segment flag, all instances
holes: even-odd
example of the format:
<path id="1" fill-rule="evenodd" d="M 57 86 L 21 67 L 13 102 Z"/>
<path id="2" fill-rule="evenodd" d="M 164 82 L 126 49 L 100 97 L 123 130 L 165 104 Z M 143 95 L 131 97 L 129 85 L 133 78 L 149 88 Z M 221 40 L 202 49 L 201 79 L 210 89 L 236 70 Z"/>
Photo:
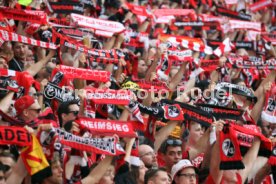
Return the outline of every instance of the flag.
<path id="1" fill-rule="evenodd" d="M 51 168 L 44 154 L 41 146 L 35 135 L 32 135 L 32 145 L 24 148 L 21 153 L 21 156 L 25 166 L 29 174 L 31 175 L 32 179 L 32 183 L 37 183 L 35 182 L 42 181 L 40 180 L 48 177 L 51 176 Z"/>

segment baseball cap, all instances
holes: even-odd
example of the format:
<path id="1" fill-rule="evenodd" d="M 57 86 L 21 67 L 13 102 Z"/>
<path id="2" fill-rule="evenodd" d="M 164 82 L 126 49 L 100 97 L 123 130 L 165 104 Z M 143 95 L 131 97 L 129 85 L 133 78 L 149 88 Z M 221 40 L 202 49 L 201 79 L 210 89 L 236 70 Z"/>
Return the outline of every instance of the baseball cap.
<path id="1" fill-rule="evenodd" d="M 172 179 L 174 179 L 175 175 L 181 170 L 185 168 L 189 168 L 190 167 L 195 168 L 190 161 L 191 160 L 186 159 L 182 159 L 184 160 L 181 160 L 177 163 L 174 165 L 173 166 L 171 172 Z"/>
<path id="2" fill-rule="evenodd" d="M 17 115 L 20 115 L 23 111 L 23 110 L 28 108 L 33 105 L 33 109 L 39 109 L 41 108 L 38 102 L 32 97 L 28 95 L 27 95 L 25 96 L 24 96 L 15 101 L 14 106 L 17 112 Z"/>

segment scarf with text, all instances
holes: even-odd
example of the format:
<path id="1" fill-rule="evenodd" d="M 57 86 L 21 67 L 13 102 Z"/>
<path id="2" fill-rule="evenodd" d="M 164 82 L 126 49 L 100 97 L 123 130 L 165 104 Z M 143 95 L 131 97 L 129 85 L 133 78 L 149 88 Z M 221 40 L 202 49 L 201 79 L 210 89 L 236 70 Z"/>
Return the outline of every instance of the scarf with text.
<path id="1" fill-rule="evenodd" d="M 252 58 L 246 57 L 228 56 L 228 60 L 232 66 L 233 65 L 234 65 L 239 68 L 246 69 L 251 69 L 264 70 L 268 69 L 271 70 L 275 70 L 276 68 L 276 59 L 272 58 L 273 59 L 264 60 L 263 58 L 251 57 Z"/>
<path id="2" fill-rule="evenodd" d="M 271 42 L 272 45 L 276 45 L 276 34 L 274 33 L 262 33 L 261 35 L 263 39 L 269 42 Z"/>
<path id="3" fill-rule="evenodd" d="M 127 90 L 121 90 L 103 89 L 99 89 L 87 87 L 86 89 L 85 87 L 86 93 L 86 98 L 87 100 L 91 100 L 96 104 L 110 104 L 123 105 L 127 105 L 130 103 L 131 95 L 131 91 Z"/>
<path id="4" fill-rule="evenodd" d="M 234 42 L 236 41 L 232 42 L 231 40 L 231 42 L 235 47 L 238 51 L 238 49 L 243 48 L 247 50 L 249 50 L 256 51 L 257 49 L 257 42 L 253 41 L 238 41 Z M 215 49 L 216 47 L 220 45 L 222 41 L 208 40 L 207 41 L 208 45 L 213 48 Z"/>
<path id="5" fill-rule="evenodd" d="M 12 19 L 22 21 L 33 22 L 31 23 L 46 24 L 47 22 L 47 16 L 45 12 L 41 11 L 27 10 L 13 9 L 4 7 L 0 7 L 1 13 L 0 12 L 0 16 L 4 17 L 8 19 Z"/>
<path id="6" fill-rule="evenodd" d="M 207 104 L 197 104 L 201 110 L 203 110 L 210 114 L 211 114 L 217 119 L 227 119 L 238 120 L 242 119 L 242 117 L 243 111 L 239 109 L 236 109 L 224 107 L 218 106 Z"/>
<path id="7" fill-rule="evenodd" d="M 43 93 L 46 100 L 56 100 L 60 102 L 66 102 L 74 100 L 79 100 L 79 99 L 73 91 L 65 88 L 62 88 L 56 85 L 51 82 L 48 82 L 46 86 L 45 85 L 44 93 Z"/>
<path id="8" fill-rule="evenodd" d="M 106 71 L 95 70 L 79 68 L 76 68 L 63 65 L 60 65 L 56 67 L 53 72 L 54 74 L 58 72 L 58 71 L 63 73 L 68 79 L 78 79 L 91 80 L 101 82 L 108 82 L 110 79 L 110 72 Z"/>
<path id="9" fill-rule="evenodd" d="M 118 143 L 118 141 L 116 137 L 101 138 L 86 138 L 75 135 L 60 129 L 55 129 L 61 144 L 68 146 L 75 149 L 83 151 L 92 152 L 96 154 L 115 155 L 119 155 L 124 154 L 124 151 Z"/>
<path id="10" fill-rule="evenodd" d="M 64 14 L 71 14 L 69 13 L 83 14 L 84 12 L 84 6 L 81 4 L 77 2 L 49 2 L 50 5 L 52 10 L 55 12 L 53 13 Z"/>
<path id="11" fill-rule="evenodd" d="M 4 40 L 5 41 L 13 41 L 23 43 L 30 45 L 36 46 L 44 48 L 55 49 L 57 49 L 57 46 L 55 44 L 51 43 L 44 42 L 39 40 L 37 40 L 20 35 L 13 32 L 6 31 L 4 30 L 0 30 L 0 38 Z"/>
<path id="12" fill-rule="evenodd" d="M 0 144 L 3 145 L 7 145 L 12 144 L 20 146 L 30 146 L 32 143 L 31 139 L 31 135 L 29 134 L 25 128 L 17 127 L 1 126 L 0 129 L 0 136 L 1 136 L 0 140 Z"/>
<path id="13" fill-rule="evenodd" d="M 156 18 L 160 17 L 169 16 L 188 16 L 192 21 L 196 20 L 197 16 L 196 17 L 196 12 L 194 10 L 190 9 L 155 9 L 153 12 L 153 13 Z"/>
<path id="14" fill-rule="evenodd" d="M 236 12 L 228 9 L 226 9 L 222 7 L 217 7 L 216 10 L 216 12 L 220 14 L 228 17 L 237 19 L 250 21 L 251 19 L 251 15 L 240 12 Z"/>
<path id="15" fill-rule="evenodd" d="M 217 22 L 204 22 L 198 21 L 200 22 L 174 22 L 173 26 L 169 27 L 174 30 L 178 29 L 191 30 L 193 29 L 198 30 L 220 30 L 220 24 Z"/>
<path id="16" fill-rule="evenodd" d="M 175 60 L 183 62 L 189 61 L 193 60 L 192 55 L 192 51 L 190 50 L 180 50 L 170 49 L 167 51 L 168 59 L 174 61 L 175 61 Z"/>
<path id="17" fill-rule="evenodd" d="M 106 50 L 96 49 L 91 49 L 82 44 L 81 44 L 74 39 L 71 38 L 67 36 L 61 34 L 56 31 L 53 31 L 53 42 L 55 42 L 59 41 L 61 45 L 64 45 L 65 47 L 72 48 L 84 53 L 88 54 L 89 57 L 94 57 L 94 61 L 98 61 L 98 58 L 109 59 L 111 63 L 118 63 L 119 59 L 123 59 L 127 56 L 123 52 L 117 49 Z"/>
<path id="18" fill-rule="evenodd" d="M 225 52 L 229 52 L 233 50 L 232 49 L 236 48 L 235 47 L 230 40 L 230 38 L 228 37 L 221 43 L 220 43 L 219 47 L 216 48 L 213 53 L 215 53 L 213 54 L 219 57 L 225 53 Z"/>
<path id="19" fill-rule="evenodd" d="M 235 94 L 247 97 L 247 98 L 253 102 L 256 102 L 257 100 L 257 98 L 251 90 L 245 86 L 242 86 L 238 85 L 225 82 L 221 82 L 216 85 L 215 89 L 219 90 L 222 89 L 227 90 L 227 91 L 232 93 Z"/>
<path id="20" fill-rule="evenodd" d="M 83 129 L 87 130 L 93 134 L 97 135 L 101 135 L 112 136 L 116 134 L 120 137 L 136 137 L 136 133 L 135 130 L 143 130 L 144 128 L 142 124 L 138 122 L 134 121 L 125 121 L 111 120 L 101 119 L 83 118 L 79 118 L 79 119 L 75 121 L 79 124 L 81 129 Z"/>
<path id="21" fill-rule="evenodd" d="M 125 31 L 125 29 L 124 25 L 118 22 L 105 20 L 97 19 L 89 17 L 76 14 L 72 13 L 71 15 L 72 21 L 78 25 L 79 26 L 93 29 L 94 30 L 96 35 L 101 36 L 108 37 L 112 37 L 116 32 L 116 34 L 121 33 Z"/>
<path id="22" fill-rule="evenodd" d="M 219 60 L 210 60 L 200 59 L 198 64 L 197 62 L 196 64 L 196 61 L 194 61 L 195 64 L 203 70 L 207 72 L 209 72 L 213 71 L 217 69 L 219 64 Z"/>
<path id="23" fill-rule="evenodd" d="M 177 104 L 182 108 L 183 116 L 184 116 L 184 120 L 190 121 L 194 121 L 200 124 L 205 127 L 209 127 L 212 124 L 213 120 L 212 115 L 194 106 L 188 104 L 175 101 L 167 100 L 168 99 L 163 99 L 159 102 L 164 106 L 166 103 L 166 105 Z"/>
<path id="24" fill-rule="evenodd" d="M 261 32 L 262 31 L 261 27 L 261 23 L 257 22 L 244 21 L 238 20 L 229 20 L 229 22 L 231 29 L 249 30 L 253 30 Z"/>
<path id="25" fill-rule="evenodd" d="M 272 5 L 272 1 L 270 0 L 260 0 L 262 1 L 257 1 L 257 2 L 250 5 L 249 4 L 249 9 L 253 12 L 254 12 L 267 8 L 265 7 L 270 7 L 268 6 Z"/>

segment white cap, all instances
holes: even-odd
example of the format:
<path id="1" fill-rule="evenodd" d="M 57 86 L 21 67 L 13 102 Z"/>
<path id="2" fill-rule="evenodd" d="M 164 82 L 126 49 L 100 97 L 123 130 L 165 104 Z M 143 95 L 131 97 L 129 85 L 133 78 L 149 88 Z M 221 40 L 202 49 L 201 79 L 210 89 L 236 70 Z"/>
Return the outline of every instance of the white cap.
<path id="1" fill-rule="evenodd" d="M 191 167 L 195 168 L 190 161 L 191 160 L 184 159 L 182 160 L 180 160 L 177 164 L 173 165 L 171 172 L 172 179 L 174 179 L 175 175 L 181 170 L 185 168 L 187 168 Z"/>

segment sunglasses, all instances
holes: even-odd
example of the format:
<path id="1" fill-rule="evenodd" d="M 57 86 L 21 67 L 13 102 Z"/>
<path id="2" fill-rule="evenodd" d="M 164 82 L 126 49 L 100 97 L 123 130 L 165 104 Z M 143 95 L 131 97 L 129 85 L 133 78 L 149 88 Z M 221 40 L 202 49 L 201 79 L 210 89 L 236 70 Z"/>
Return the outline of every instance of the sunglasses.
<path id="1" fill-rule="evenodd" d="M 73 113 L 74 116 L 77 116 L 79 113 L 79 111 L 69 111 L 69 113 Z"/>
<path id="2" fill-rule="evenodd" d="M 169 139 L 166 141 L 167 145 L 174 145 L 178 146 L 182 145 L 182 141 L 177 139 Z"/>

